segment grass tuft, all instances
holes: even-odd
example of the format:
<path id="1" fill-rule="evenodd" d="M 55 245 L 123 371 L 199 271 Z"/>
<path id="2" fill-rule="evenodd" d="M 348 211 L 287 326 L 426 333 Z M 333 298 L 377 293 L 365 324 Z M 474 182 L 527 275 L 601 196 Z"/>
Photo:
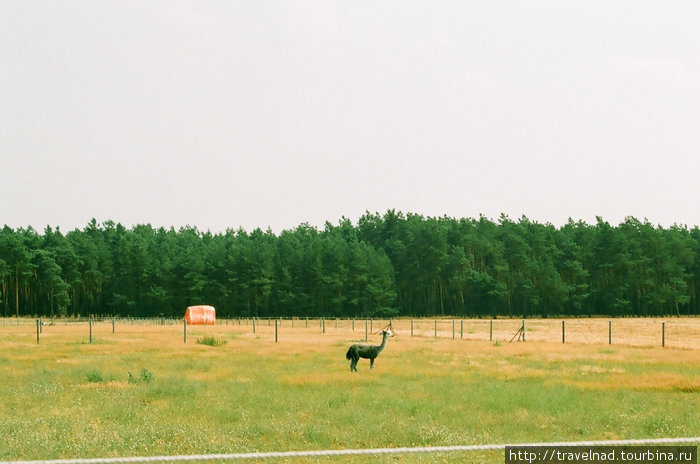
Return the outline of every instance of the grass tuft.
<path id="1" fill-rule="evenodd" d="M 198 344 L 216 347 L 224 345 L 228 343 L 228 340 L 211 336 L 205 336 L 197 339 L 196 342 Z"/>
<path id="2" fill-rule="evenodd" d="M 140 379 L 144 382 L 149 383 L 153 381 L 154 379 L 154 375 L 147 369 L 143 368 L 140 373 Z"/>
<path id="3" fill-rule="evenodd" d="M 87 378 L 88 382 L 93 383 L 99 383 L 104 381 L 104 379 L 101 373 L 97 370 L 94 370 L 87 373 Z"/>
<path id="4" fill-rule="evenodd" d="M 140 382 L 151 383 L 155 378 L 153 374 L 147 368 L 141 369 L 139 377 L 136 377 L 132 372 L 128 372 L 128 382 L 131 384 L 136 384 Z"/>

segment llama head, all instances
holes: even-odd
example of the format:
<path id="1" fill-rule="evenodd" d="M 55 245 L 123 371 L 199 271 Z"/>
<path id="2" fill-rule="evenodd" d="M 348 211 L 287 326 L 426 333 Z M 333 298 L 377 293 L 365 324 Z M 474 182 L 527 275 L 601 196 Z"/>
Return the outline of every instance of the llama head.
<path id="1" fill-rule="evenodd" d="M 389 327 L 388 329 L 381 331 L 389 337 L 393 337 L 394 335 L 391 329 Z"/>

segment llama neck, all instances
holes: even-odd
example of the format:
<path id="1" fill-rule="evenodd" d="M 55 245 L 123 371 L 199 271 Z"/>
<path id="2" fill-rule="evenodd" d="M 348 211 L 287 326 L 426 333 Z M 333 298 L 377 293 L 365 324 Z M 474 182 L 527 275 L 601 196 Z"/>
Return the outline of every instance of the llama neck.
<path id="1" fill-rule="evenodd" d="M 387 337 L 387 333 L 384 333 L 383 336 L 382 342 L 378 347 L 378 351 L 382 351 L 384 348 L 386 344 Z"/>

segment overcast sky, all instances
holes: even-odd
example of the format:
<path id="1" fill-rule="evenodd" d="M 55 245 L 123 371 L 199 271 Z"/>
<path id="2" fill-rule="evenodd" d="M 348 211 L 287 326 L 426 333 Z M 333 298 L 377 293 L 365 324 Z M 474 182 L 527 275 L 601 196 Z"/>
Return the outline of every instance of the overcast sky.
<path id="1" fill-rule="evenodd" d="M 695 1 L 453 1 L 142 1 L 56 1 L 0 0 L 0 222 L 13 228 L 31 226 L 42 232 L 46 225 L 82 229 L 93 217 L 126 225 L 195 226 L 202 230 L 271 228 L 275 234 L 305 222 L 319 227 L 347 216 L 354 224 L 366 211 L 383 213 L 390 209 L 433 216 L 498 218 L 502 214 L 561 225 L 571 218 L 595 224 L 596 215 L 617 226 L 628 215 L 668 227 L 674 223 L 700 226 L 700 4 Z"/>

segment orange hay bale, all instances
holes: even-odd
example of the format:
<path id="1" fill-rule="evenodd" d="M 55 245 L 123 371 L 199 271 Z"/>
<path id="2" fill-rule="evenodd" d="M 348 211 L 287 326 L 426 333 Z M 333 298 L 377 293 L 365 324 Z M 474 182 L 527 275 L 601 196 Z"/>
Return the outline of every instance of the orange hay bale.
<path id="1" fill-rule="evenodd" d="M 187 307 L 185 315 L 183 319 L 187 322 L 188 325 L 202 325 L 215 324 L 216 322 L 215 308 L 213 306 L 203 305 L 198 305 L 196 306 L 191 306 Z"/>

